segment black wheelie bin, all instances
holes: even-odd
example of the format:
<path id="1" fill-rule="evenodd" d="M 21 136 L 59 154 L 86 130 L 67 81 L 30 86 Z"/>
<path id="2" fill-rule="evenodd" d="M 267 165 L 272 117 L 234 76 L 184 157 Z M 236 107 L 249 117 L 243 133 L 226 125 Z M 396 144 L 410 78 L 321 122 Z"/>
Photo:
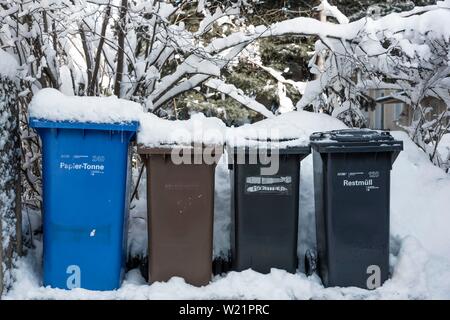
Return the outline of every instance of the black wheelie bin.
<path id="1" fill-rule="evenodd" d="M 368 289 L 374 289 L 382 285 L 389 276 L 390 175 L 394 161 L 403 149 L 403 141 L 397 141 L 387 132 L 364 129 L 349 129 L 313 134 L 310 139 L 313 152 L 314 168 L 317 254 L 306 253 L 307 274 L 317 262 L 311 261 L 316 255 L 319 274 L 325 287 L 348 287 L 353 286 Z"/>
<path id="2" fill-rule="evenodd" d="M 265 150 L 247 147 L 243 148 L 228 148 L 231 173 L 232 209 L 231 252 L 233 270 L 240 271 L 250 269 L 262 273 L 269 273 L 272 268 L 283 269 L 295 274 L 298 265 L 297 250 L 299 203 L 300 169 L 300 163 L 310 152 L 310 146 Z M 261 169 L 270 167 L 266 155 L 271 157 L 272 161 L 278 161 L 278 170 L 271 172 L 265 172 Z"/>

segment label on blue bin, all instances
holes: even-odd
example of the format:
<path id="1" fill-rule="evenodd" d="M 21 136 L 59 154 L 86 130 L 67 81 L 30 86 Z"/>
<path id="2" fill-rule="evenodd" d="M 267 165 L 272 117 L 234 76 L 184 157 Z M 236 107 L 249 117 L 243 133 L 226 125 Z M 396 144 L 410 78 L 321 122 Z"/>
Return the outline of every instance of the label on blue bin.
<path id="1" fill-rule="evenodd" d="M 293 180 L 291 176 L 258 176 L 254 177 L 247 177 L 245 185 L 245 194 L 260 194 L 283 195 L 291 195 L 292 191 L 292 180 Z"/>
<path id="2" fill-rule="evenodd" d="M 69 155 L 65 154 L 62 155 L 58 166 L 60 170 L 69 171 L 83 172 L 87 172 L 91 175 L 94 176 L 98 174 L 103 174 L 105 170 L 105 156 L 101 155 L 94 155 L 90 156 L 86 155 Z"/>

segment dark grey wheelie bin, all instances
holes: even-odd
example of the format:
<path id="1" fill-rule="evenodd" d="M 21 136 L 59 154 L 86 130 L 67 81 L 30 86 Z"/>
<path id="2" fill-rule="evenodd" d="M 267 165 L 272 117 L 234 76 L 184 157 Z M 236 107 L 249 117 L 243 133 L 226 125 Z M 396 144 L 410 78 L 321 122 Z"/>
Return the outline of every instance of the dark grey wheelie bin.
<path id="1" fill-rule="evenodd" d="M 256 161 L 251 161 L 259 153 L 260 149 L 238 148 L 228 148 L 229 160 L 234 163 L 230 167 L 231 171 L 232 217 L 231 246 L 232 268 L 237 271 L 249 269 L 263 273 L 269 273 L 272 268 L 283 269 L 295 274 L 298 265 L 297 250 L 299 204 L 300 161 L 310 154 L 310 146 L 296 147 L 276 150 L 277 155 L 273 154 L 274 150 L 267 150 L 269 156 L 278 157 L 279 161 L 279 171 L 273 174 L 265 175 L 261 173 L 261 169 L 270 166 L 264 164 L 266 160 L 261 161 L 264 157 L 258 157 Z M 239 155 L 246 161 L 239 161 Z"/>
<path id="2" fill-rule="evenodd" d="M 353 286 L 368 289 L 374 289 L 383 284 L 389 275 L 389 230 L 390 208 L 390 174 L 392 165 L 403 148 L 403 142 L 394 140 L 390 133 L 365 129 L 361 130 L 344 130 L 312 134 L 311 145 L 313 151 L 315 196 L 317 251 L 317 264 L 319 273 L 325 287 L 348 287 Z M 315 265 L 314 261 L 310 261 L 314 255 L 306 254 L 306 267 Z"/>

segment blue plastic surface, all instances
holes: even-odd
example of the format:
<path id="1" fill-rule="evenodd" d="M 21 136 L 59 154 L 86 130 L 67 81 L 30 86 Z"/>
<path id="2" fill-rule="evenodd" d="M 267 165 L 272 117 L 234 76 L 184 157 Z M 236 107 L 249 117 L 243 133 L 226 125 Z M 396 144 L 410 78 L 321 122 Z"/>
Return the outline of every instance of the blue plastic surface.
<path id="1" fill-rule="evenodd" d="M 118 124 L 103 124 L 64 122 L 58 122 L 30 119 L 30 125 L 36 129 L 42 139 L 43 151 L 43 225 L 44 238 L 43 259 L 43 285 L 57 288 L 70 289 L 79 287 L 92 290 L 111 290 L 119 288 L 123 275 L 125 259 L 130 177 L 129 172 L 129 142 L 133 138 L 138 127 L 138 123 Z"/>

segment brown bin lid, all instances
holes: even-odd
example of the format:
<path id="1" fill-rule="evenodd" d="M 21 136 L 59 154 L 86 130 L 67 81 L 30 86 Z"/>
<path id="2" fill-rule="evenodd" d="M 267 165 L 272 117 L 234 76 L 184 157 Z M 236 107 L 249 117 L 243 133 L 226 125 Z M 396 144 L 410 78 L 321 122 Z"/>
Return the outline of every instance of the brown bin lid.
<path id="1" fill-rule="evenodd" d="M 213 148 L 216 151 L 223 155 L 223 145 L 208 145 L 204 144 L 200 145 L 185 145 L 171 144 L 161 145 L 156 147 L 152 147 L 146 146 L 142 144 L 138 144 L 137 149 L 138 154 L 145 155 L 153 154 L 158 155 L 164 155 L 172 153 L 173 150 L 189 150 L 191 153 L 192 151 L 196 154 L 203 153 L 203 149 L 209 149 Z"/>

